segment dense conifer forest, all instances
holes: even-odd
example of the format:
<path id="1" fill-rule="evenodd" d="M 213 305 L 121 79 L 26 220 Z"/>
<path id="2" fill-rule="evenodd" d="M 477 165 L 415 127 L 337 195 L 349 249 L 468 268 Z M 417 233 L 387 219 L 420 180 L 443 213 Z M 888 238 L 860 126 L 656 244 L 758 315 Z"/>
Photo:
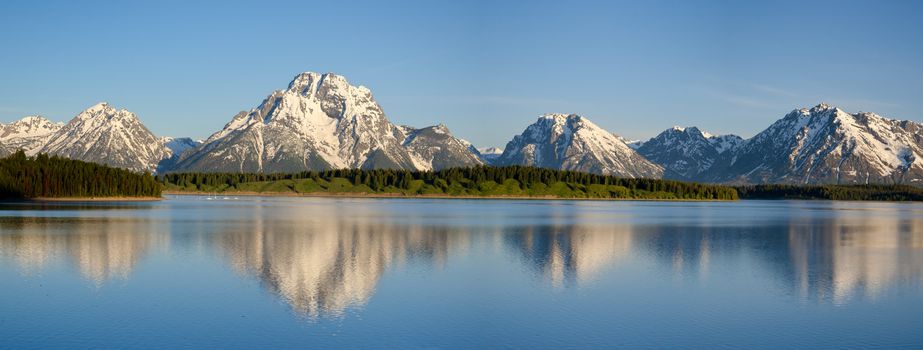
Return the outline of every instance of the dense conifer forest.
<path id="1" fill-rule="evenodd" d="M 802 199 L 835 200 L 882 201 L 923 201 L 923 189 L 907 185 L 789 185 L 767 184 L 735 187 L 741 199 Z"/>
<path id="2" fill-rule="evenodd" d="M 630 179 L 585 173 L 519 166 L 501 167 L 478 166 L 469 168 L 455 168 L 436 171 L 416 171 L 385 169 L 370 170 L 348 169 L 281 174 L 199 173 L 170 173 L 158 176 L 167 191 L 286 193 L 348 193 L 453 196 L 503 196 L 579 198 L 671 199 L 718 200 L 737 200 L 737 193 L 733 188 L 717 185 L 708 185 L 656 179 Z"/>
<path id="3" fill-rule="evenodd" d="M 160 197 L 162 187 L 152 175 L 135 173 L 128 170 L 114 168 L 103 165 L 42 154 L 28 158 L 21 150 L 16 153 L 0 160 L 0 198 L 53 198 L 76 197 Z"/>

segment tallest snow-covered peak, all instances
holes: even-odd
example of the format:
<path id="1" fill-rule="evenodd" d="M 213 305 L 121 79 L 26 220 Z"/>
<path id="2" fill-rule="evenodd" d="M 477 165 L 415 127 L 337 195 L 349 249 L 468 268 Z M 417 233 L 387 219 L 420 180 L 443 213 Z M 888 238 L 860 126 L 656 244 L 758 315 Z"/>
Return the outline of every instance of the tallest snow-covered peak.
<path id="1" fill-rule="evenodd" d="M 581 116 L 576 114 L 552 113 L 547 113 L 538 117 L 536 125 L 563 125 L 569 122 L 590 122 Z"/>
<path id="2" fill-rule="evenodd" d="M 582 130 L 583 133 L 594 134 L 598 137 L 602 137 L 606 138 L 613 135 L 580 115 L 575 114 L 553 113 L 550 113 L 539 116 L 536 122 L 531 125 L 526 129 L 525 134 L 529 134 L 532 139 L 552 137 L 556 139 L 559 136 L 571 137 L 577 130 Z M 619 142 L 624 143 L 619 137 Z"/>
<path id="3" fill-rule="evenodd" d="M 825 102 L 822 102 L 810 109 L 810 111 L 816 112 L 825 111 L 833 109 L 834 110 L 838 109 L 839 108 L 830 105 Z"/>
<path id="4" fill-rule="evenodd" d="M 316 83 L 321 80 L 321 74 L 313 72 L 305 72 L 299 74 L 295 76 L 288 86 L 288 91 L 296 91 L 305 92 L 312 91 L 316 90 Z"/>
<path id="5" fill-rule="evenodd" d="M 304 72 L 295 76 L 288 86 L 287 91 L 296 93 L 302 96 L 308 97 L 323 98 L 328 94 L 337 94 L 342 95 L 357 94 L 363 94 L 370 95 L 371 91 L 367 88 L 363 86 L 354 86 L 349 83 L 347 79 L 343 76 L 332 73 L 326 73 L 322 74 L 314 72 Z"/>
<path id="6" fill-rule="evenodd" d="M 565 121 L 571 119 L 577 119 L 582 118 L 576 114 L 552 113 L 547 113 L 539 116 L 539 120 L 550 120 L 558 122 Z"/>
<path id="7" fill-rule="evenodd" d="M 274 91 L 256 108 L 238 114 L 220 131 L 209 137 L 204 144 L 182 156 L 176 166 L 185 170 L 216 171 L 284 172 L 338 168 L 394 168 L 428 170 L 437 166 L 431 159 L 423 160 L 402 144 L 409 131 L 394 125 L 388 120 L 369 89 L 351 84 L 342 76 L 331 73 L 324 74 L 305 72 L 295 76 L 285 89 Z M 451 164 L 462 165 L 452 158 Z"/>

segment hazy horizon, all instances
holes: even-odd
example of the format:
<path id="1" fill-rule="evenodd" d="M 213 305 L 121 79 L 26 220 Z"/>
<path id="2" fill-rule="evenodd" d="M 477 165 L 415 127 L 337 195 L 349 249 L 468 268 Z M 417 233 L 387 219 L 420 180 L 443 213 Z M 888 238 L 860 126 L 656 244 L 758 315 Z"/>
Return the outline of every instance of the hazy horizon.
<path id="1" fill-rule="evenodd" d="M 332 72 L 345 76 L 351 84 L 369 87 L 391 122 L 419 127 L 444 123 L 457 135 L 481 147 L 502 146 L 543 113 L 576 113 L 627 139 L 646 139 L 674 125 L 699 127 L 710 132 L 750 137 L 792 110 L 826 102 L 851 112 L 870 111 L 894 119 L 923 121 L 916 99 L 923 90 L 922 49 L 918 39 L 923 21 L 923 4 L 899 2 L 797 2 L 743 3 L 716 1 L 615 4 L 606 2 L 497 4 L 479 1 L 444 4 L 423 2 L 369 3 L 348 8 L 325 3 L 298 3 L 270 6 L 235 4 L 169 2 L 153 4 L 55 3 L 0 4 L 0 42 L 6 54 L 0 58 L 0 122 L 7 123 L 35 113 L 56 121 L 65 121 L 102 100 L 133 112 L 158 136 L 205 138 L 222 127 L 236 112 L 256 107 L 271 91 L 283 88 L 298 72 Z"/>

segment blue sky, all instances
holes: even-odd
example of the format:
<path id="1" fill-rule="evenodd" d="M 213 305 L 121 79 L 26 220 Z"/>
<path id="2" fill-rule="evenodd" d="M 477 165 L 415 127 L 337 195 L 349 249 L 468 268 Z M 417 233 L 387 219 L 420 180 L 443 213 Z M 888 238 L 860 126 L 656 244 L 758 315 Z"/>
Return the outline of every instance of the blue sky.
<path id="1" fill-rule="evenodd" d="M 580 113 L 609 130 L 629 138 L 647 138 L 673 125 L 696 125 L 712 132 L 751 136 L 792 109 L 827 102 L 852 111 L 872 111 L 897 119 L 923 121 L 923 1 L 612 1 L 592 2 L 394 1 L 308 2 L 138 2 L 49 2 L 4 0 L 0 6 L 0 122 L 8 122 L 32 113 L 63 121 L 101 100 L 135 112 L 156 135 L 204 137 L 221 128 L 236 112 L 254 107 L 273 90 L 284 88 L 293 76 L 302 71 L 335 72 L 370 88 L 392 122 L 420 126 L 444 122 L 457 135 L 482 146 L 502 146 L 543 112 Z"/>

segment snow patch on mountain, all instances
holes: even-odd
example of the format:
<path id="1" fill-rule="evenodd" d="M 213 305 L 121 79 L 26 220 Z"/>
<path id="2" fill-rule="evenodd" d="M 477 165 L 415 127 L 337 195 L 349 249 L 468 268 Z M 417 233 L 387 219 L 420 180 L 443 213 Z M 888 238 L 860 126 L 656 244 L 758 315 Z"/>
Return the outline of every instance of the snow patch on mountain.
<path id="1" fill-rule="evenodd" d="M 503 149 L 498 147 L 487 147 L 483 148 L 478 148 L 478 151 L 483 155 L 499 155 L 503 153 Z"/>
<path id="2" fill-rule="evenodd" d="M 194 140 L 190 138 L 186 137 L 175 138 L 166 136 L 168 137 L 161 137 L 160 139 L 169 150 L 172 156 L 178 156 L 187 150 L 194 148 L 203 143 L 203 141 L 199 140 Z"/>
<path id="3" fill-rule="evenodd" d="M 480 158 L 482 162 L 489 165 L 493 165 L 496 160 L 502 155 L 504 149 L 497 147 L 492 147 L 476 148 L 473 146 L 470 147 L 472 153 L 476 154 Z"/>

